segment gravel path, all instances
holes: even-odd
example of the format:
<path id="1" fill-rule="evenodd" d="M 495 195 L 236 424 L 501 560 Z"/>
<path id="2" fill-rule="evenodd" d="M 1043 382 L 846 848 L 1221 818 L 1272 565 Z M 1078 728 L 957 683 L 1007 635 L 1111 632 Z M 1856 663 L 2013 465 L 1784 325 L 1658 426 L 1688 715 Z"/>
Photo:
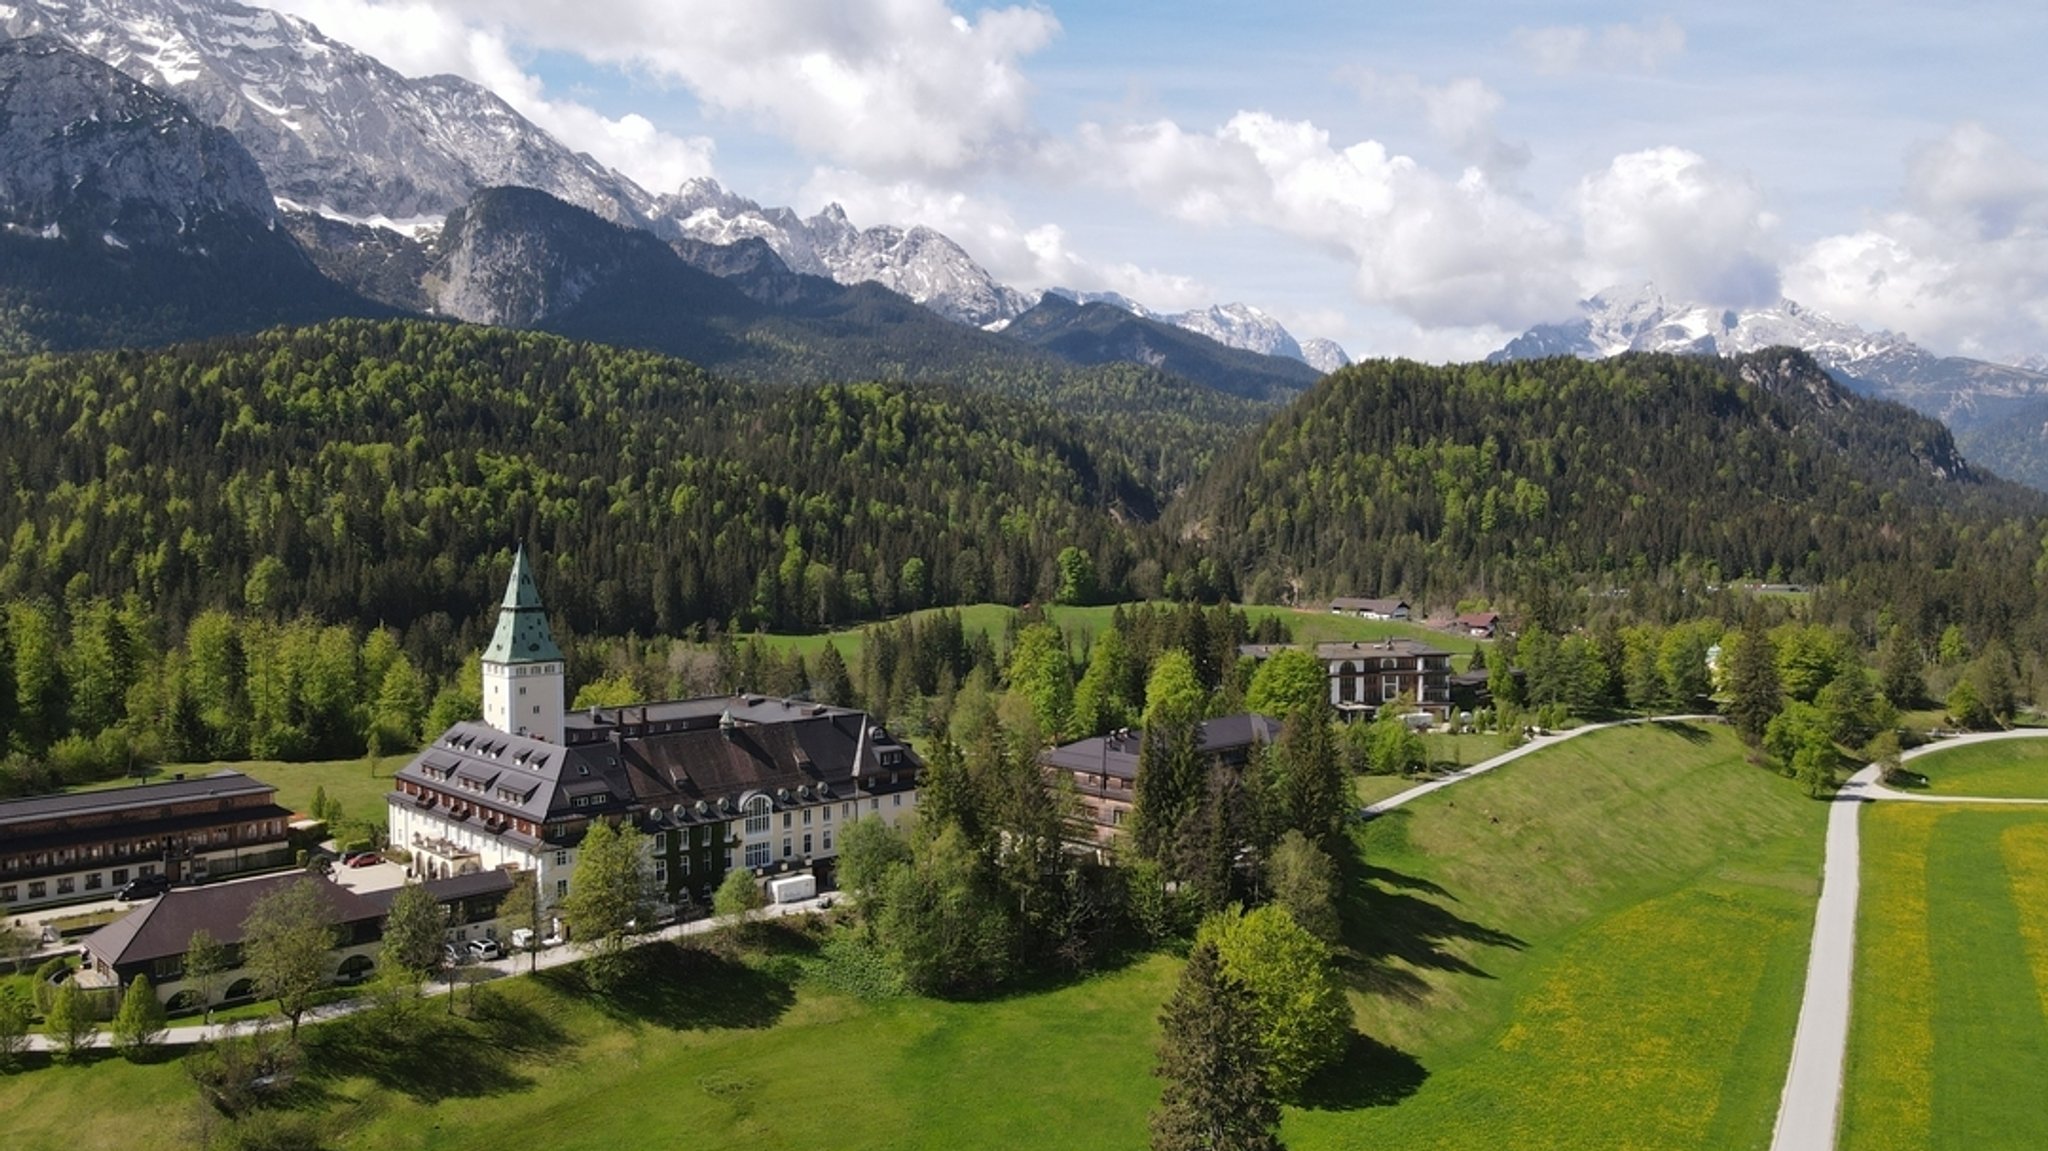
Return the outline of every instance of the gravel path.
<path id="1" fill-rule="evenodd" d="M 1423 796 L 1496 769 L 1525 756 L 1590 732 L 1647 723 L 1722 722 L 1722 717 L 1709 715 L 1679 715 L 1637 718 L 1589 725 L 1530 739 L 1520 746 L 1474 765 L 1448 774 L 1363 807 L 1360 812 L 1361 817 L 1368 819 L 1402 806 Z"/>
<path id="2" fill-rule="evenodd" d="M 1917 801 L 1972 804 L 2045 804 L 2048 800 L 1923 795 L 1898 791 L 1878 784 L 1880 769 L 1872 764 L 1856 772 L 1838 792 L 1829 814 L 1822 887 L 1794 1048 L 1772 1142 L 1772 1151 L 1833 1151 L 1837 1137 L 1852 990 L 1856 923 L 1860 884 L 1860 812 L 1864 803 L 1878 801 Z M 1964 735 L 1903 753 L 1902 761 L 1966 744 L 2008 739 L 2048 737 L 2048 729 Z"/>

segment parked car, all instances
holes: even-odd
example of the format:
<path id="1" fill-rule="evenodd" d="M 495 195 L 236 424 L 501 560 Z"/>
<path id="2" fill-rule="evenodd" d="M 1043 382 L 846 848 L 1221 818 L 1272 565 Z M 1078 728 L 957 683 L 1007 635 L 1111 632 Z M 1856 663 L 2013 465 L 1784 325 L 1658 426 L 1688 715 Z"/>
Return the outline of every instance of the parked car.
<path id="1" fill-rule="evenodd" d="M 504 953 L 498 942 L 492 938 L 472 940 L 468 944 L 468 950 L 472 959 L 478 961 L 487 961 L 501 959 Z"/>
<path id="2" fill-rule="evenodd" d="M 136 877 L 127 883 L 118 894 L 119 900 L 130 901 L 153 898 L 163 894 L 171 888 L 171 881 L 167 875 L 159 874 L 149 874 Z"/>
<path id="3" fill-rule="evenodd" d="M 460 966 L 466 962 L 468 957 L 467 952 L 453 943 L 444 943 L 442 958 L 443 966 L 452 967 Z"/>
<path id="4" fill-rule="evenodd" d="M 383 861 L 381 855 L 373 851 L 354 852 L 344 858 L 345 866 L 360 868 L 374 866 Z"/>

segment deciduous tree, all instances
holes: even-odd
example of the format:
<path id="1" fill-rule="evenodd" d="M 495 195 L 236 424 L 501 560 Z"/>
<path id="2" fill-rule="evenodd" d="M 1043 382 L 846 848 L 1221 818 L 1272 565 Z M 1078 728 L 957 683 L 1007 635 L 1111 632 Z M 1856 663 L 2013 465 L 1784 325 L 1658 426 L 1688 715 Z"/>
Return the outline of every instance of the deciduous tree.
<path id="1" fill-rule="evenodd" d="M 202 1002 L 204 1022 L 210 1024 L 221 976 L 228 970 L 228 955 L 226 947 L 220 943 L 204 928 L 198 928 L 189 938 L 185 954 L 184 967 L 185 980 L 199 996 Z"/>
<path id="2" fill-rule="evenodd" d="M 320 880 L 304 878 L 283 885 L 256 901 L 243 925 L 243 952 L 246 965 L 265 997 L 276 999 L 281 1014 L 290 1022 L 290 1038 L 295 1042 L 301 1018 L 320 991 L 329 985 L 332 970 L 331 951 L 336 941 L 333 909 L 323 893 Z"/>
<path id="3" fill-rule="evenodd" d="M 422 883 L 410 882 L 400 887 L 394 896 L 386 917 L 379 963 L 405 973 L 416 983 L 426 978 L 442 959 L 446 917 L 443 908 Z"/>
<path id="4" fill-rule="evenodd" d="M 573 935 L 588 954 L 587 969 L 593 986 L 607 990 L 626 974 L 624 956 L 632 935 L 647 921 L 651 910 L 648 867 L 634 836 L 601 819 L 593 821 L 581 844 L 570 889 L 561 907 Z"/>
<path id="5" fill-rule="evenodd" d="M 1294 921 L 1287 909 L 1269 904 L 1244 914 L 1234 909 L 1212 916 L 1197 935 L 1197 945 L 1206 940 L 1215 945 L 1225 974 L 1245 984 L 1257 1006 L 1259 1043 L 1269 1084 L 1280 1097 L 1291 1096 L 1317 1070 L 1341 1056 L 1350 1035 L 1351 1013 L 1327 945 Z"/>

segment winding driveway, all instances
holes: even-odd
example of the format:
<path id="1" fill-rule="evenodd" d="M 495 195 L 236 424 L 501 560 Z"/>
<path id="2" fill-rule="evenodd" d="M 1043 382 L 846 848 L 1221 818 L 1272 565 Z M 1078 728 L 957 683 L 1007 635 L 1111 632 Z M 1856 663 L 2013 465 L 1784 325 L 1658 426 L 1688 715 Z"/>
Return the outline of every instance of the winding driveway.
<path id="1" fill-rule="evenodd" d="M 1804 994 L 1788 1073 L 1772 1143 L 1772 1151 L 1833 1151 L 1837 1136 L 1850 1008 L 1860 876 L 1860 813 L 1863 803 L 1875 801 L 2041 805 L 2048 800 L 1910 794 L 1881 786 L 1877 764 L 1858 770 L 1839 791 L 1829 814 L 1822 885 Z M 1961 736 L 1904 752 L 1902 762 L 1961 745 L 2010 739 L 2048 737 L 2048 730 L 2024 730 Z"/>

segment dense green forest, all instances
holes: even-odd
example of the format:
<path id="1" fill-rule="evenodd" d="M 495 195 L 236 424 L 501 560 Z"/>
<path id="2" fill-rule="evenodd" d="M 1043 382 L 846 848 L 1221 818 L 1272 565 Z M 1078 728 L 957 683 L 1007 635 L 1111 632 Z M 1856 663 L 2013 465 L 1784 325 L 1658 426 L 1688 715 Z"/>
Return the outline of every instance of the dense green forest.
<path id="1" fill-rule="evenodd" d="M 1256 594 L 1401 594 L 1433 604 L 1476 595 L 1516 604 L 1553 628 L 1582 623 L 1609 596 L 1670 620 L 1698 614 L 1700 599 L 1729 580 L 1766 579 L 1815 586 L 1820 616 L 1855 628 L 1867 646 L 1894 620 L 1926 640 L 1958 621 L 1979 641 L 2001 635 L 2038 648 L 2048 622 L 2037 582 L 2048 496 L 1973 474 L 1940 425 L 1895 404 L 1858 398 L 1835 385 L 1803 354 L 1781 350 L 1730 360 L 1665 355 L 1435 367 L 1407 362 L 1365 363 L 1334 374 L 1227 457 L 1167 517 L 1175 536 L 1197 537 Z"/>
<path id="2" fill-rule="evenodd" d="M 449 649 L 476 647 L 514 542 L 533 545 L 552 608 L 570 631 L 680 635 L 704 626 L 800 628 L 934 604 L 1029 600 L 1054 588 L 1057 554 L 1072 546 L 1088 553 L 1105 594 L 1158 595 L 1170 583 L 1203 592 L 1201 565 L 1128 524 L 1155 515 L 1160 498 L 1128 451 L 1086 427 L 1014 401 L 926 386 L 844 385 L 801 390 L 764 389 L 719 381 L 680 361 L 533 334 L 412 322 L 344 322 L 154 353 L 116 352 L 18 360 L 0 368 L 0 467 L 13 497 L 0 513 L 0 597 L 144 597 L 174 633 L 200 609 L 224 606 L 426 633 Z"/>

